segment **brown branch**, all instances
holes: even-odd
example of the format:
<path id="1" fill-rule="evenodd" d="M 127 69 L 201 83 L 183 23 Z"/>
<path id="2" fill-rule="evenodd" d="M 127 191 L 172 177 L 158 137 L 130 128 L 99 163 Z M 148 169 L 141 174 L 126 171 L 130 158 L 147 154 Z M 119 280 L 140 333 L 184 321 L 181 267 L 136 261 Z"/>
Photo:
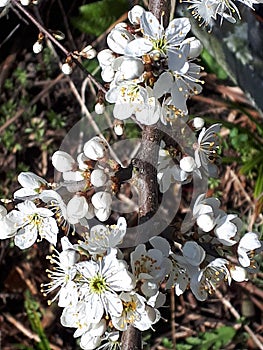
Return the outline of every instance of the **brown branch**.
<path id="1" fill-rule="evenodd" d="M 141 146 L 138 157 L 133 162 L 134 167 L 137 169 L 135 182 L 137 185 L 138 191 L 140 195 L 139 202 L 140 209 L 138 215 L 138 230 L 140 230 L 140 224 L 148 220 L 156 211 L 158 207 L 158 194 L 157 171 L 158 152 L 162 134 L 157 124 L 152 126 L 144 126 L 142 130 L 142 137 Z M 130 325 L 127 330 L 122 334 L 122 350 L 138 350 L 142 349 L 142 345 L 141 332 L 137 329 Z M 170 12 L 170 0 L 149 0 L 149 10 L 157 17 L 159 21 L 162 20 L 165 27 L 168 25 Z"/>

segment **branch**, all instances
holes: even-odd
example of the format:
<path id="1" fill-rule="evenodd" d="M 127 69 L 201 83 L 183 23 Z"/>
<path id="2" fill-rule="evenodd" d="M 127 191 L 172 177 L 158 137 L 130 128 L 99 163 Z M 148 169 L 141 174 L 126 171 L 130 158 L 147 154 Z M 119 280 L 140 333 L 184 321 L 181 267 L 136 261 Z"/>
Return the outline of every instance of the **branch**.
<path id="1" fill-rule="evenodd" d="M 138 157 L 133 162 L 134 167 L 137 168 L 136 181 L 139 194 L 140 192 L 138 219 L 138 230 L 140 230 L 140 224 L 148 220 L 156 211 L 158 207 L 158 194 L 157 171 L 157 166 L 159 147 L 162 135 L 162 131 L 156 125 L 152 126 L 144 126 L 142 130 L 142 138 L 140 151 Z M 138 350 L 142 349 L 142 345 L 141 332 L 137 329 L 130 325 L 127 330 L 123 333 L 122 340 L 122 350 Z M 156 16 L 159 21 L 163 20 L 163 25 L 166 27 L 169 21 L 170 7 L 170 0 L 149 0 L 149 10 Z"/>

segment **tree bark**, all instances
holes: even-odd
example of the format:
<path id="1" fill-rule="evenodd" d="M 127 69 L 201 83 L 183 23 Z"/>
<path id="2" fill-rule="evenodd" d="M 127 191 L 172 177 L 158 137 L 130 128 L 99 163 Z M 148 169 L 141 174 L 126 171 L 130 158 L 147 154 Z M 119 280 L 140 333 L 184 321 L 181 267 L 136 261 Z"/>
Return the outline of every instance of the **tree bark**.
<path id="1" fill-rule="evenodd" d="M 157 171 L 157 166 L 159 146 L 161 140 L 162 132 L 156 125 L 150 126 L 143 126 L 141 146 L 138 156 L 134 161 L 133 164 L 137 171 L 136 178 L 137 187 L 140 194 L 139 202 L 138 225 L 138 231 L 141 224 L 147 221 L 156 211 L 158 207 L 158 194 Z M 141 332 L 131 325 L 129 325 L 127 331 L 123 332 L 122 339 L 122 350 L 142 350 L 142 339 Z M 168 26 L 170 11 L 170 0 L 149 0 L 149 9 L 161 23 L 161 17 L 164 27 Z M 143 232 L 139 232 L 139 234 L 143 234 Z"/>

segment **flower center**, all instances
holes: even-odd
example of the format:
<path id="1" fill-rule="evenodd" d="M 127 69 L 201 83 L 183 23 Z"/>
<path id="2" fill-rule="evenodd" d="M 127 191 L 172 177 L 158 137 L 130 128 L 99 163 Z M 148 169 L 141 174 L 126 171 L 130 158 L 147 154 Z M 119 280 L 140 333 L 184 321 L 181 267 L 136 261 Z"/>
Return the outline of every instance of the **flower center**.
<path id="1" fill-rule="evenodd" d="M 90 281 L 89 287 L 90 286 L 91 293 L 102 294 L 107 289 L 107 285 L 105 280 L 102 276 L 98 274 L 99 275 L 94 276 Z"/>
<path id="2" fill-rule="evenodd" d="M 162 52 L 160 53 L 166 54 L 167 45 L 167 41 L 165 37 L 160 38 L 155 40 L 152 40 L 153 49 L 156 50 L 158 50 Z"/>
<path id="3" fill-rule="evenodd" d="M 41 216 L 35 213 L 34 214 L 28 215 L 27 218 L 31 225 L 38 227 L 42 224 L 43 220 L 43 218 L 39 217 Z"/>
<path id="4" fill-rule="evenodd" d="M 123 303 L 125 311 L 127 312 L 131 312 L 136 310 L 136 303 L 133 301 L 128 301 L 130 302 L 125 302 Z"/>

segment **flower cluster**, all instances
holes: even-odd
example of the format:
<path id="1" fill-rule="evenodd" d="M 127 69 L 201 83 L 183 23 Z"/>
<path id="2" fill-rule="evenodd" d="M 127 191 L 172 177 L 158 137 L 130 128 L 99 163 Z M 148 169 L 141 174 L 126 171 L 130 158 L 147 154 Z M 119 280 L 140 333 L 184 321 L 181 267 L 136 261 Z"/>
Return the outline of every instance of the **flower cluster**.
<path id="1" fill-rule="evenodd" d="M 62 252 L 55 249 L 52 255 L 47 257 L 54 268 L 47 271 L 50 282 L 42 284 L 43 295 L 54 294 L 50 302 L 57 300 L 59 305 L 63 310 L 61 317 L 61 324 L 66 327 L 75 328 L 74 337 L 80 337 L 80 347 L 86 349 L 103 348 L 114 344 L 116 348 L 121 346 L 121 335 L 130 324 L 142 331 L 151 328 L 161 317 L 159 309 L 165 302 L 165 295 L 161 291 L 174 287 L 176 295 L 181 295 L 189 287 L 197 299 L 203 301 L 218 288 L 219 284 L 225 281 L 230 284 L 232 279 L 239 282 L 247 279 L 247 274 L 257 272 L 258 266 L 254 256 L 263 249 L 257 233 L 249 232 L 241 236 L 241 221 L 235 214 L 228 214 L 223 211 L 217 198 L 206 198 L 204 194 L 198 196 L 192 210 L 192 221 L 190 230 L 180 237 L 180 242 L 170 242 L 162 237 L 153 237 L 149 240 L 150 248 L 141 243 L 131 252 L 129 261 L 124 261 L 122 252 L 118 247 L 126 236 L 127 224 L 124 217 L 119 218 L 116 225 L 106 226 L 99 224 L 82 234 L 82 239 L 75 244 L 71 243 L 67 236 L 61 239 Z M 61 218 L 42 204 L 37 206 L 34 201 L 38 204 L 54 190 L 48 189 L 49 184 L 39 177 L 31 173 L 23 173 L 18 177 L 23 188 L 15 192 L 16 198 L 23 194 L 27 199 L 8 213 L 5 208 L 1 207 L 0 217 L 2 228 L 1 239 L 15 237 L 15 244 L 22 249 L 28 248 L 35 242 L 38 235 L 55 245 Z M 81 212 L 83 208 L 79 207 L 77 211 Z M 173 250 L 175 244 L 178 250 Z"/>
<path id="2" fill-rule="evenodd" d="M 187 126 L 192 126 L 195 132 L 199 132 L 198 137 L 187 147 L 179 153 L 177 152 L 176 156 L 172 156 L 172 150 L 166 149 L 165 143 L 162 144 L 159 153 L 157 172 L 159 186 L 162 193 L 166 192 L 172 183 L 177 183 L 184 184 L 190 182 L 195 174 L 198 178 L 208 177 L 217 177 L 218 173 L 218 169 L 217 164 L 219 160 L 218 152 L 219 146 L 218 133 L 220 129 L 220 124 L 214 124 L 208 128 L 202 127 L 204 124 L 204 119 L 197 117 L 188 122 Z"/>
<path id="3" fill-rule="evenodd" d="M 84 349 L 94 349 L 105 341 L 118 343 L 121 332 L 125 331 L 130 324 L 142 331 L 147 330 L 160 319 L 160 314 L 157 308 L 164 303 L 164 298 L 159 292 L 159 286 L 169 268 L 162 267 L 164 263 L 161 251 L 154 249 L 147 253 L 144 247 L 139 247 L 133 254 L 131 258 L 131 272 L 126 262 L 121 258 L 122 254 L 116 247 L 122 240 L 126 232 L 126 220 L 121 216 L 116 225 L 109 226 L 97 225 L 92 227 L 89 234 L 85 235 L 84 240 L 72 245 L 66 237 L 62 238 L 62 252 L 55 251 L 49 258 L 54 269 L 48 271 L 50 282 L 42 285 L 42 290 L 45 295 L 57 291 L 51 302 L 58 299 L 58 305 L 63 308 L 61 319 L 62 326 L 76 328 L 74 337 L 80 337 L 80 346 Z M 140 285 L 141 278 L 146 279 L 147 274 L 147 281 L 144 286 Z M 156 255 L 159 256 L 159 260 L 155 262 Z M 154 267 L 150 265 L 154 262 Z"/>
<path id="4" fill-rule="evenodd" d="M 192 15 L 201 22 L 201 25 L 206 25 L 211 29 L 218 17 L 220 17 L 220 25 L 223 21 L 225 19 L 231 23 L 235 23 L 236 21 L 235 15 L 239 20 L 241 17 L 238 8 L 235 1 L 229 0 L 186 0 L 192 4 L 188 8 L 192 10 Z M 263 2 L 262 0 L 238 0 L 243 4 L 253 9 L 253 5 L 259 4 Z"/>
<path id="5" fill-rule="evenodd" d="M 168 106 L 173 106 L 178 115 L 188 115 L 186 103 L 188 98 L 201 92 L 200 66 L 193 62 L 200 53 L 202 49 L 201 43 L 195 38 L 186 38 L 191 28 L 189 19 L 185 18 L 174 19 L 165 29 L 153 14 L 137 5 L 127 14 L 131 24 L 119 23 L 112 29 L 107 38 L 108 49 L 100 51 L 97 57 L 102 70 L 101 76 L 105 82 L 110 83 L 110 87 L 105 96 L 107 102 L 114 103 L 114 114 L 115 118 L 122 120 L 134 115 L 140 123 L 148 125 L 154 124 L 160 119 L 165 122 Z"/>

